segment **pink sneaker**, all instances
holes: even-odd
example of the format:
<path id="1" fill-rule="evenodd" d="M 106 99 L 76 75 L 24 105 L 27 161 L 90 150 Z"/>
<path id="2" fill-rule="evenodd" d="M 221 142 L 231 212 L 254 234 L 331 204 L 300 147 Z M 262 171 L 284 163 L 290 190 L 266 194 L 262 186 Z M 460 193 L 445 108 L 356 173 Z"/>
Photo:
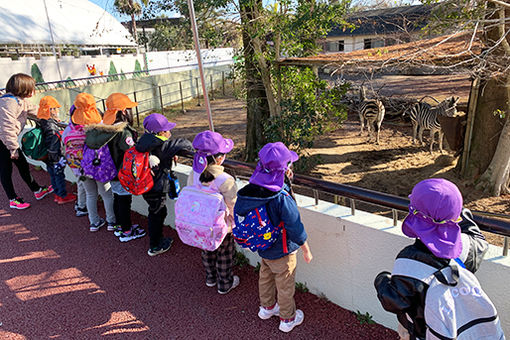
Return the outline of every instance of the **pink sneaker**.
<path id="1" fill-rule="evenodd" d="M 40 200 L 49 194 L 53 192 L 53 189 L 51 185 L 48 187 L 40 187 L 40 189 L 38 191 L 34 192 L 35 198 L 38 200 Z"/>
<path id="2" fill-rule="evenodd" d="M 23 210 L 29 208 L 30 206 L 30 204 L 29 203 L 25 203 L 22 198 L 15 198 L 17 199 L 10 200 L 10 208 L 15 209 Z"/>

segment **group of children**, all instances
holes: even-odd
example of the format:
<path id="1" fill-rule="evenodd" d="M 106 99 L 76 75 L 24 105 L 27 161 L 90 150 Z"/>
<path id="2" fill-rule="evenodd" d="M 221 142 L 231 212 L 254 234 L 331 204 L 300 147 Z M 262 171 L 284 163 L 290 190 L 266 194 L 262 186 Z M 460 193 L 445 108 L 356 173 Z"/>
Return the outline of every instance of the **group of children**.
<path id="1" fill-rule="evenodd" d="M 289 332 L 304 321 L 304 313 L 296 307 L 294 299 L 297 252 L 301 247 L 305 263 L 313 259 L 291 186 L 293 176 L 292 165 L 299 157 L 280 142 L 266 144 L 259 152 L 259 161 L 247 185 L 238 191 L 234 178 L 224 172 L 223 161 L 234 146 L 232 141 L 215 132 L 205 131 L 197 134 L 192 143 L 185 139 L 171 137 L 171 131 L 176 125 L 160 114 L 154 113 L 145 118 L 143 124 L 145 132 L 139 139 L 136 132 L 131 126 L 133 122 L 132 110 L 137 104 L 121 93 L 114 93 L 106 100 L 106 111 L 102 117 L 97 109 L 94 96 L 81 92 L 76 98 L 70 112 L 70 121 L 64 133 L 60 134 L 58 122 L 58 109 L 61 105 L 52 97 L 44 97 L 40 102 L 38 114 L 49 154 L 46 162 L 52 185 L 48 188 L 39 186 L 30 175 L 28 165 L 19 148 L 17 137 L 23 128 L 27 114 L 35 112 L 25 100 L 33 94 L 34 83 L 29 76 L 15 75 L 9 81 L 6 95 L 0 98 L 0 173 L 3 187 L 10 201 L 11 208 L 24 209 L 29 206 L 14 191 L 11 178 L 13 163 L 17 166 L 23 179 L 39 200 L 54 190 L 56 202 L 60 204 L 77 200 L 75 207 L 77 217 L 89 215 L 90 231 L 96 231 L 105 226 L 124 242 L 145 236 L 145 229 L 131 223 L 131 206 L 132 196 L 122 185 L 116 175 L 107 181 L 101 181 L 88 176 L 86 166 L 72 168 L 79 179 L 77 197 L 66 191 L 63 170 L 67 163 L 62 141 L 71 136 L 84 135 L 83 159 L 90 148 L 99 162 L 101 150 L 108 149 L 116 173 L 121 168 L 125 151 L 134 146 L 137 151 L 150 153 L 149 162 L 154 186 L 142 196 L 148 204 L 148 229 L 150 240 L 148 255 L 154 256 L 170 250 L 172 239 L 163 237 L 163 223 L 167 214 L 166 199 L 172 187 L 172 165 L 178 155 L 195 152 L 192 169 L 187 185 L 208 187 L 222 195 L 226 208 L 225 220 L 230 229 L 217 249 L 202 251 L 206 287 L 216 287 L 219 294 L 226 294 L 239 285 L 239 277 L 233 274 L 234 239 L 232 232 L 235 217 L 245 216 L 255 208 L 264 207 L 271 222 L 276 225 L 283 223 L 285 230 L 269 248 L 257 251 L 261 258 L 259 277 L 259 318 L 264 320 L 279 315 L 281 332 Z M 399 333 L 402 339 L 428 339 L 429 326 L 425 319 L 425 298 L 428 286 L 417 273 L 423 265 L 434 270 L 441 270 L 452 265 L 451 259 L 460 260 L 468 271 L 475 272 L 478 268 L 488 245 L 468 210 L 462 208 L 462 197 L 455 184 L 443 179 L 428 179 L 417 184 L 410 195 L 409 213 L 402 225 L 404 234 L 415 239 L 415 243 L 405 248 L 398 254 L 393 274 L 384 271 L 374 279 L 377 295 L 384 309 L 397 315 L 399 323 Z M 106 221 L 97 214 L 97 198 L 98 192 L 102 197 L 106 212 Z"/>

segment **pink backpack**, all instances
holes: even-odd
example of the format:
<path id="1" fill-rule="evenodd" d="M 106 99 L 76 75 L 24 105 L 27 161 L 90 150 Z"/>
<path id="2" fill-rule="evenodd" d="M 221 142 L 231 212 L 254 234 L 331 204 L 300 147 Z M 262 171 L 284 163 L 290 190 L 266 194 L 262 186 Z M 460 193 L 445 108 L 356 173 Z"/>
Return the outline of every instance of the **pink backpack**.
<path id="1" fill-rule="evenodd" d="M 83 150 L 86 136 L 83 127 L 84 126 L 76 125 L 70 123 L 64 131 L 63 137 L 63 141 L 65 146 L 65 156 L 67 163 L 74 173 L 78 177 L 82 175 L 81 166 L 81 162 L 83 158 Z"/>
<path id="2" fill-rule="evenodd" d="M 218 189 L 230 175 L 223 173 L 216 178 L 210 186 L 205 186 L 198 184 L 184 187 L 178 197 L 175 206 L 175 221 L 176 229 L 180 238 L 183 243 L 206 250 L 211 251 L 216 250 L 223 241 L 228 231 L 228 226 L 225 220 L 227 208 L 223 198 Z M 200 176 L 198 173 L 194 173 L 194 177 Z"/>

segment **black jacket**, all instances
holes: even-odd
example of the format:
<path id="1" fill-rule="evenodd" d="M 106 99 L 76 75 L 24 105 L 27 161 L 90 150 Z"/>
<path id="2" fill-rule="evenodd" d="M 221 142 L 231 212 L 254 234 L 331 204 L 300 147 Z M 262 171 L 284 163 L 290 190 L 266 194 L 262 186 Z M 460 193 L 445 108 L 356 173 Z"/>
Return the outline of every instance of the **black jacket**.
<path id="1" fill-rule="evenodd" d="M 376 278 L 374 284 L 377 291 L 378 298 L 385 310 L 396 314 L 399 321 L 402 325 L 408 329 L 412 339 L 421 338 L 425 338 L 426 327 L 425 323 L 424 314 L 425 298 L 428 287 L 428 285 L 416 279 L 405 276 L 396 275 L 392 276 L 390 272 L 382 272 Z M 463 261 L 467 269 L 474 273 L 478 270 L 484 255 L 488 248 L 488 244 L 473 219 L 472 213 L 467 209 L 463 209 L 461 215 L 463 221 L 459 223 L 463 235 L 463 247 L 468 247 L 468 251 L 466 257 Z M 448 266 L 450 260 L 436 257 L 418 238 L 414 244 L 406 247 L 397 255 L 397 259 L 402 258 L 416 260 L 438 269 L 438 270 Z M 411 319 L 411 323 L 407 320 L 406 313 Z"/>
<path id="2" fill-rule="evenodd" d="M 194 150 L 190 141 L 182 138 L 169 139 L 164 141 L 153 134 L 145 133 L 140 139 L 136 145 L 136 150 L 140 152 L 147 152 L 159 158 L 160 162 L 157 167 L 152 168 L 154 180 L 154 187 L 147 193 L 143 196 L 148 196 L 168 193 L 170 188 L 170 182 L 168 176 L 172 168 L 173 158 L 176 155 L 183 155 L 187 152 L 193 152 Z"/>
<path id="3" fill-rule="evenodd" d="M 62 156 L 62 140 L 61 136 L 63 128 L 59 126 L 56 120 L 50 118 L 49 120 L 41 119 L 39 121 L 39 125 L 42 131 L 43 135 L 43 139 L 46 147 L 48 151 L 48 156 L 47 163 L 52 164 L 59 162 L 59 161 Z"/>
<path id="4" fill-rule="evenodd" d="M 114 163 L 118 171 L 122 167 L 123 159 L 125 151 L 135 145 L 137 137 L 137 132 L 131 127 L 127 123 L 123 122 L 112 125 L 96 124 L 85 126 L 86 136 L 85 144 L 92 149 L 98 149 L 107 144 Z"/>

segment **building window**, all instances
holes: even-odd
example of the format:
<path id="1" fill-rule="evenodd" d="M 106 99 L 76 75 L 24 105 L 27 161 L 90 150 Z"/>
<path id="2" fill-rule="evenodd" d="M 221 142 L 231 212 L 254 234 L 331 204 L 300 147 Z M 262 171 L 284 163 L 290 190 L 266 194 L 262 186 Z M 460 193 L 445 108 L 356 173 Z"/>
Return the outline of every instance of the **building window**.
<path id="1" fill-rule="evenodd" d="M 368 38 L 369 39 L 364 39 L 364 49 L 368 49 L 372 48 L 372 39 Z"/>
<path id="2" fill-rule="evenodd" d="M 384 41 L 383 39 L 374 39 L 372 42 L 372 48 L 376 48 L 383 47 L 385 46 Z"/>
<path id="3" fill-rule="evenodd" d="M 339 52 L 343 52 L 344 50 L 344 40 L 339 40 L 338 43 L 338 50 Z"/>

